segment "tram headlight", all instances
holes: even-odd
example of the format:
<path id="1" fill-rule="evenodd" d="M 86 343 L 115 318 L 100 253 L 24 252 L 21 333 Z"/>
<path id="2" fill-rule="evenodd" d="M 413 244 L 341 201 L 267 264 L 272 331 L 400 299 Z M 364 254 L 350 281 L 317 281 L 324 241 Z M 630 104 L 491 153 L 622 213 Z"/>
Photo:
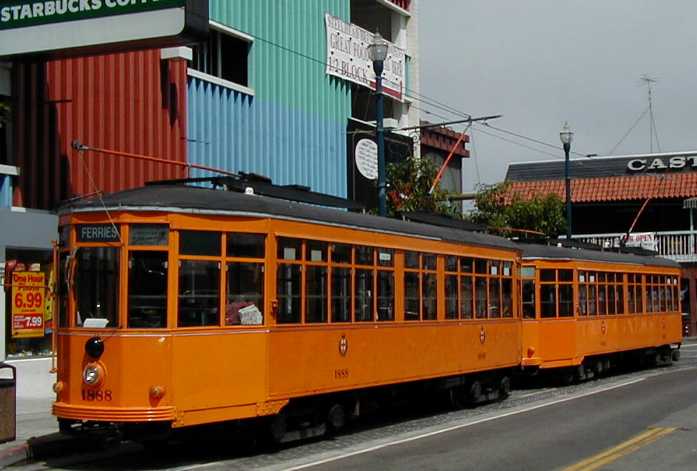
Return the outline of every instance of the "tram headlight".
<path id="1" fill-rule="evenodd" d="M 102 381 L 104 375 L 103 370 L 99 365 L 94 363 L 89 363 L 91 364 L 86 365 L 83 371 L 82 378 L 84 383 L 89 386 L 94 386 L 98 384 Z"/>

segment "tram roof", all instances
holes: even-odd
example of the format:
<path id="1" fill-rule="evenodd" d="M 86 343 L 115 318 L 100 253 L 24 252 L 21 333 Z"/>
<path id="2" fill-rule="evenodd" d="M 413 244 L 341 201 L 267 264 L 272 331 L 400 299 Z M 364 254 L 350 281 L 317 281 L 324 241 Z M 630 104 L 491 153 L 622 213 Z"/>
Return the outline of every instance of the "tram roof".
<path id="1" fill-rule="evenodd" d="M 624 253 L 620 253 L 607 250 L 591 250 L 579 248 L 572 248 L 552 246 L 540 244 L 518 244 L 523 252 L 522 256 L 523 260 L 538 260 L 542 259 L 555 260 L 572 260 L 616 263 L 677 268 L 680 266 L 677 262 L 661 257 L 640 255 Z"/>
<path id="2" fill-rule="evenodd" d="M 180 213 L 216 215 L 259 216 L 280 219 L 297 220 L 391 234 L 420 237 L 479 246 L 512 250 L 520 253 L 520 247 L 507 239 L 497 236 L 371 215 L 325 208 L 257 195 L 251 195 L 235 192 L 179 185 L 166 186 L 154 185 L 104 195 L 100 198 L 95 196 L 65 203 L 60 209 L 61 214 L 73 212 L 118 211 L 141 211 L 148 212 L 159 211 Z"/>

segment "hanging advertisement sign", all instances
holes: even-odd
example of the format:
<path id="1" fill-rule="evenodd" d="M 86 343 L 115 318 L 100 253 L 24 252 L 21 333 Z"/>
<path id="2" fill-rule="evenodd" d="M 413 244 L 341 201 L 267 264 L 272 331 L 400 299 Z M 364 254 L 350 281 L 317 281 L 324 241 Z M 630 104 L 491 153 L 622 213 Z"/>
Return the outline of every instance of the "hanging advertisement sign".
<path id="1" fill-rule="evenodd" d="M 110 52 L 141 47 L 161 47 L 184 45 L 195 40 L 204 39 L 208 32 L 208 2 L 193 0 L 7 0 L 0 3 L 0 56 L 53 52 L 63 54 L 77 52 Z"/>
<path id="2" fill-rule="evenodd" d="M 41 272 L 16 271 L 12 273 L 12 296 L 11 300 L 12 308 L 12 338 L 43 337 L 44 333 L 45 295 L 45 274 Z"/>
<path id="3" fill-rule="evenodd" d="M 368 56 L 367 46 L 373 42 L 373 33 L 353 24 L 347 23 L 329 13 L 325 13 L 327 55 L 325 73 L 366 87 L 375 90 L 375 77 L 372 62 Z M 390 42 L 387 57 L 384 63 L 383 82 L 384 93 L 402 102 L 405 82 L 406 55 L 404 50 L 391 43 Z"/>
<path id="4" fill-rule="evenodd" d="M 656 233 L 652 232 L 646 232 L 644 233 L 632 233 L 628 235 L 625 245 L 628 247 L 639 247 L 647 250 L 656 251 L 658 250 L 658 243 L 656 237 Z"/>

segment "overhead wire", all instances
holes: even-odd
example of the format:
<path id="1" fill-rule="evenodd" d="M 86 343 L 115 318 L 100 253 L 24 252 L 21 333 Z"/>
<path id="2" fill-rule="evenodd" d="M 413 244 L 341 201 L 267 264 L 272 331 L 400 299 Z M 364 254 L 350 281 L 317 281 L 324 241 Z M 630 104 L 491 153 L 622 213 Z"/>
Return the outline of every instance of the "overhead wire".
<path id="1" fill-rule="evenodd" d="M 616 150 L 632 132 L 647 113 L 648 113 L 650 109 L 648 106 L 640 115 L 630 127 L 629 129 L 615 145 L 609 152 L 608 155 L 612 155 Z"/>
<path id="2" fill-rule="evenodd" d="M 493 129 L 494 129 L 500 132 L 533 142 L 542 145 L 555 149 L 560 149 L 561 146 L 553 144 L 537 139 L 527 136 L 505 129 L 492 125 L 487 122 L 481 124 Z M 589 158 L 589 155 L 581 153 L 574 151 L 572 151 L 569 153 L 583 157 Z"/>
<path id="3" fill-rule="evenodd" d="M 457 109 L 447 104 L 413 90 L 405 87 L 404 90 L 409 98 L 422 104 L 438 110 L 444 112 L 467 119 L 473 115 Z M 316 63 L 325 67 L 328 65 L 325 60 L 316 58 L 263 37 L 248 32 L 254 39 L 303 58 L 309 61 Z M 503 137 L 483 131 L 480 124 L 480 130 L 484 134 L 486 134 L 512 144 L 557 158 L 560 157 L 558 155 L 543 151 Z M 540 140 L 501 128 L 496 128 L 497 131 L 504 133 L 542 145 L 558 148 L 558 147 Z M 434 116 L 447 120 L 448 118 L 438 113 L 420 108 L 416 108 Z M 577 152 L 573 152 L 574 154 L 585 157 L 589 156 Z"/>

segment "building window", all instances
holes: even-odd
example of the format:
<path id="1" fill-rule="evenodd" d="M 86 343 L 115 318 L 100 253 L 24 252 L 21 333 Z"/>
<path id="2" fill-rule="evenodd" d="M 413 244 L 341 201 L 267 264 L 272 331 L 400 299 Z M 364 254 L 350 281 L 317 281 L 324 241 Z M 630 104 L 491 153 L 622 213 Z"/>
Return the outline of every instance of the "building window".
<path id="1" fill-rule="evenodd" d="M 200 43 L 193 47 L 193 57 L 192 68 L 196 70 L 215 77 L 247 87 L 249 83 L 249 68 L 248 63 L 251 44 L 250 38 L 244 37 L 227 28 L 216 30 L 215 26 L 211 29 L 208 41 Z"/>

